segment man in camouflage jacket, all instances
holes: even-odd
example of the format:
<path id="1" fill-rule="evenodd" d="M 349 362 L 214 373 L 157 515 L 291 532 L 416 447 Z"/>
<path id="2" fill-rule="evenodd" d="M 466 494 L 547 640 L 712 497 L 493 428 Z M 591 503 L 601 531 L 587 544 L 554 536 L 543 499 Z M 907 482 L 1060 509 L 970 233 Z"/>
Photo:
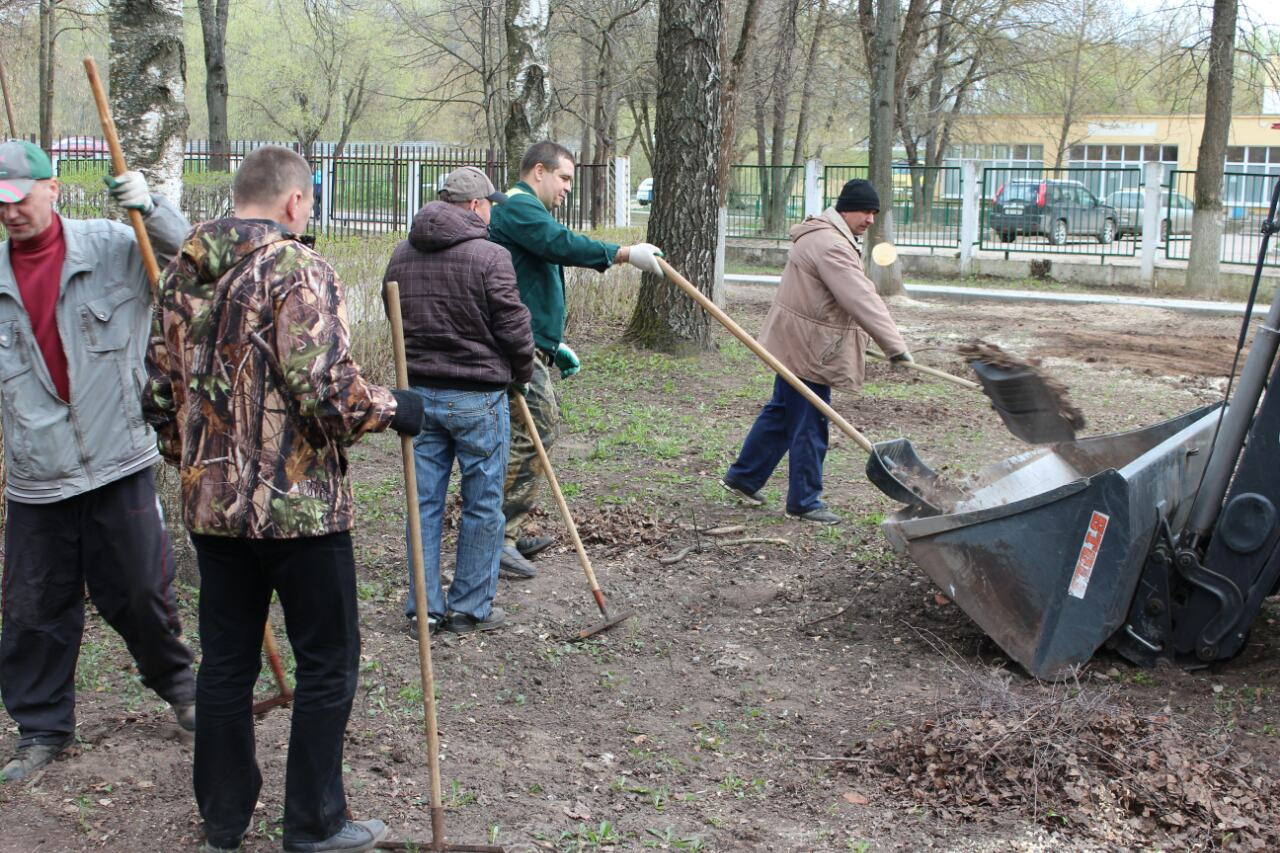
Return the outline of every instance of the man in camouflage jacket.
<path id="1" fill-rule="evenodd" d="M 391 428 L 412 436 L 422 428 L 422 404 L 416 395 L 368 384 L 351 358 L 345 302 L 333 267 L 298 238 L 311 212 L 311 172 L 304 159 L 285 148 L 269 146 L 251 152 L 238 171 L 233 188 L 235 216 L 195 227 L 161 281 L 161 316 L 148 353 L 148 420 L 156 427 L 163 456 L 180 467 L 184 520 L 192 534 L 201 573 L 200 624 L 204 655 L 198 675 L 194 786 L 210 849 L 235 849 L 248 827 L 262 782 L 254 756 L 252 690 L 259 668 L 259 646 L 273 590 L 280 596 L 297 665 L 284 809 L 285 851 L 368 850 L 387 832 L 381 821 L 348 821 L 341 775 L 343 738 L 356 686 L 360 647 L 351 538 L 353 507 L 344 448 L 366 433 Z"/>

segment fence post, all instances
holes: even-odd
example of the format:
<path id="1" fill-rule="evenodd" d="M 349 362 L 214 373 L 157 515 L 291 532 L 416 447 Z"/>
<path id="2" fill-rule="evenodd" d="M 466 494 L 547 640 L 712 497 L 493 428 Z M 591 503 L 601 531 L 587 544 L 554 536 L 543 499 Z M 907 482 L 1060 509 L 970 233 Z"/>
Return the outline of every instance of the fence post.
<path id="1" fill-rule="evenodd" d="M 970 275 L 972 270 L 975 248 L 979 238 L 980 216 L 980 203 L 982 192 L 978 160 L 963 160 L 961 164 L 961 210 L 959 251 L 960 271 L 962 276 Z"/>
<path id="2" fill-rule="evenodd" d="M 629 227 L 631 223 L 630 190 L 630 160 L 628 156 L 616 156 L 614 160 L 613 178 L 614 202 L 614 226 L 621 228 Z"/>
<path id="3" fill-rule="evenodd" d="M 804 183 L 804 213 L 806 217 L 820 215 L 823 209 L 822 177 L 823 173 L 823 164 L 819 158 L 810 158 L 805 162 Z"/>
<path id="4" fill-rule="evenodd" d="M 321 156 L 320 160 L 323 172 L 322 177 L 322 193 L 320 215 L 320 230 L 328 235 L 332 213 L 336 202 L 334 195 L 334 187 L 335 159 L 331 156 Z"/>
<path id="5" fill-rule="evenodd" d="M 409 227 L 411 231 L 413 219 L 417 212 L 428 199 L 424 201 L 421 191 L 421 174 L 420 161 L 411 158 L 408 162 L 408 173 L 407 177 L 408 189 L 408 207 Z M 416 147 L 410 157 L 416 158 L 418 152 Z"/>
<path id="6" fill-rule="evenodd" d="M 1159 240 L 1162 189 L 1162 164 L 1155 162 L 1146 162 L 1143 167 L 1143 189 L 1142 234 L 1140 249 L 1140 279 L 1149 286 L 1154 287 L 1154 271 L 1156 251 Z"/>

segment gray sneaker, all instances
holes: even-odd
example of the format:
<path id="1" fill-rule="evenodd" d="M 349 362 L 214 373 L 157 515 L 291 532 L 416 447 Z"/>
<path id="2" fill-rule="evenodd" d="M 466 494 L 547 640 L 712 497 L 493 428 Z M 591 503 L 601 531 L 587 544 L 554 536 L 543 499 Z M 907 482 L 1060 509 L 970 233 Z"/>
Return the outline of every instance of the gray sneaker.
<path id="1" fill-rule="evenodd" d="M 0 782 L 11 782 L 27 778 L 40 770 L 50 763 L 72 743 L 73 738 L 69 738 L 61 744 L 28 744 L 20 745 L 11 759 L 0 771 Z"/>
<path id="2" fill-rule="evenodd" d="M 537 568 L 517 550 L 516 546 L 505 546 L 501 551 L 499 569 L 502 576 L 514 579 L 531 579 L 537 576 L 538 572 Z"/>
<path id="3" fill-rule="evenodd" d="M 841 518 L 823 506 L 801 513 L 786 512 L 788 517 L 825 525 L 834 525 L 840 523 Z"/>
<path id="4" fill-rule="evenodd" d="M 174 713 L 177 724 L 186 732 L 195 732 L 196 728 L 196 710 L 194 702 L 190 703 L 176 704 L 171 705 Z"/>
<path id="5" fill-rule="evenodd" d="M 451 613 L 447 621 L 445 630 L 458 634 L 464 634 L 492 630 L 506 626 L 505 615 L 503 609 L 497 606 L 493 606 L 489 615 L 485 620 L 479 620 L 467 614 L 459 613 Z"/>
<path id="6" fill-rule="evenodd" d="M 316 842 L 293 842 L 285 841 L 283 848 L 286 853 L 362 853 L 374 849 L 375 845 L 387 836 L 387 828 L 381 820 L 354 821 L 348 820 L 338 832 L 326 839 Z"/>
<path id="7" fill-rule="evenodd" d="M 548 536 L 522 536 L 517 539 L 515 546 L 518 552 L 526 558 L 532 558 L 546 549 L 555 543 L 554 537 Z"/>
<path id="8" fill-rule="evenodd" d="M 742 487 L 725 477 L 720 480 L 720 484 L 728 491 L 746 502 L 756 506 L 763 506 L 766 502 L 764 496 L 759 492 L 752 492 Z"/>

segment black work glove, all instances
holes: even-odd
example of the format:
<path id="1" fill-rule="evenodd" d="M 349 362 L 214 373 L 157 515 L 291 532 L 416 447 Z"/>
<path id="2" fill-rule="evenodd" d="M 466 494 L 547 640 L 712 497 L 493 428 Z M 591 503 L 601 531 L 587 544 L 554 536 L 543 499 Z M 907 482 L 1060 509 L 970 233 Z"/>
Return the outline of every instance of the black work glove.
<path id="1" fill-rule="evenodd" d="M 914 361 L 914 359 L 908 351 L 905 351 L 893 356 L 888 360 L 892 363 L 910 363 Z"/>
<path id="2" fill-rule="evenodd" d="M 396 400 L 397 406 L 396 412 L 390 423 L 390 427 L 402 435 L 415 436 L 421 432 L 424 424 L 424 406 L 421 396 L 414 391 L 403 389 L 392 389 L 391 392 Z"/>

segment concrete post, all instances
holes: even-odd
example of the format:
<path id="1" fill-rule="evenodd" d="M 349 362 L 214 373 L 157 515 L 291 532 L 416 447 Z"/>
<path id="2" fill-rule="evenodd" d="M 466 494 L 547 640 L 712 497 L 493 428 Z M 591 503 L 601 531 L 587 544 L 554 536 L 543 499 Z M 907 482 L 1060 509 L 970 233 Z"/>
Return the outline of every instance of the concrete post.
<path id="1" fill-rule="evenodd" d="M 336 200 L 333 195 L 334 183 L 335 159 L 331 156 L 320 156 L 320 160 L 322 171 L 322 180 L 320 222 L 320 231 L 327 233 L 330 227 L 331 211 L 335 208 Z"/>
<path id="2" fill-rule="evenodd" d="M 1144 188 L 1143 192 L 1142 233 L 1140 245 L 1140 279 L 1153 289 L 1155 285 L 1155 260 L 1160 228 L 1163 190 L 1162 185 L 1162 165 L 1157 162 L 1146 162 L 1143 167 Z"/>
<path id="3" fill-rule="evenodd" d="M 974 255 L 979 238 L 980 218 L 980 203 L 982 191 L 979 162 L 974 160 L 961 161 L 961 208 L 959 257 L 960 275 L 966 276 L 972 273 Z"/>
<path id="4" fill-rule="evenodd" d="M 824 208 L 822 186 L 823 164 L 819 158 L 810 158 L 805 162 L 804 183 L 804 213 L 806 217 L 819 215 Z"/>
<path id="5" fill-rule="evenodd" d="M 631 223 L 631 203 L 630 161 L 628 156 L 616 156 L 614 162 L 614 226 L 619 227 L 629 227 Z"/>
<path id="6" fill-rule="evenodd" d="M 412 221 L 417 212 L 430 198 L 424 200 L 422 196 L 421 175 L 421 165 L 419 160 L 409 160 L 407 170 L 408 199 L 407 203 L 409 222 L 408 228 L 412 229 Z"/>

